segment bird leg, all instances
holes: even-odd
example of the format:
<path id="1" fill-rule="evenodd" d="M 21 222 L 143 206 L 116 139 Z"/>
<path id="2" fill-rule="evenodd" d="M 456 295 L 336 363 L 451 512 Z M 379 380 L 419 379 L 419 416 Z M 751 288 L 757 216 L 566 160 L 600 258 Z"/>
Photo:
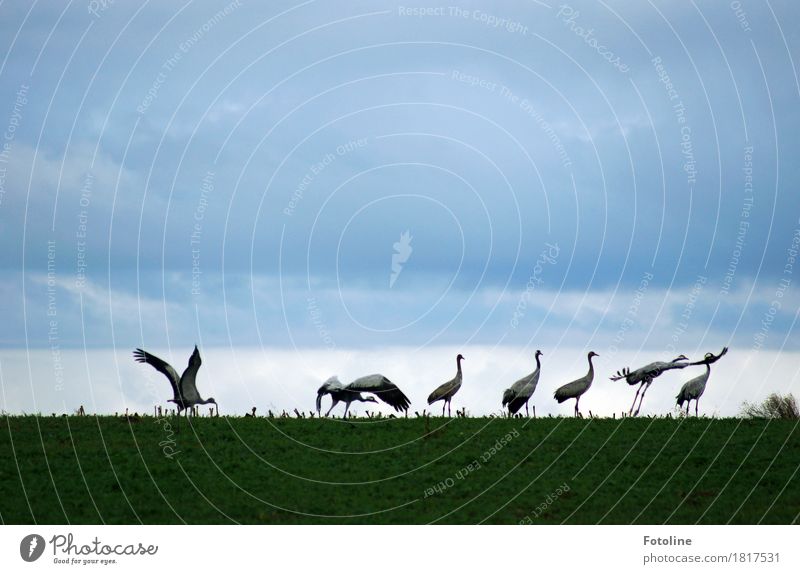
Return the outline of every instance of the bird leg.
<path id="1" fill-rule="evenodd" d="M 527 400 L 525 404 L 526 408 L 526 416 L 528 417 L 530 416 L 529 411 L 528 403 Z"/>
<path id="2" fill-rule="evenodd" d="M 642 405 L 643 399 L 647 390 L 651 384 L 652 383 L 652 379 L 646 380 L 646 384 L 643 389 L 640 397 L 639 404 L 639 405 L 634 414 L 634 416 L 638 416 L 640 410 Z"/>
<path id="3" fill-rule="evenodd" d="M 690 402 L 690 401 L 687 401 L 686 414 L 687 418 L 689 414 Z"/>
<path id="4" fill-rule="evenodd" d="M 448 417 L 451 417 L 451 405 L 449 399 L 447 402 L 448 413 Z"/>
<path id="5" fill-rule="evenodd" d="M 698 413 L 699 398 L 695 400 L 695 411 L 696 417 L 699 416 Z"/>
<path id="6" fill-rule="evenodd" d="M 443 403 L 443 408 L 442 417 L 444 417 L 446 405 L 447 405 L 447 401 L 445 400 Z"/>
<path id="7" fill-rule="evenodd" d="M 579 401 L 580 397 L 578 397 L 576 398 L 575 409 L 575 416 L 578 417 L 580 413 L 579 408 Z"/>
<path id="8" fill-rule="evenodd" d="M 338 401 L 333 401 L 330 407 L 326 413 L 325 417 L 328 417 L 331 411 L 336 405 Z"/>
<path id="9" fill-rule="evenodd" d="M 640 392 L 645 382 L 644 380 L 639 386 L 636 393 L 633 403 L 629 411 L 629 417 L 633 412 L 634 407 L 636 404 L 636 402 L 639 396 L 639 392 Z"/>

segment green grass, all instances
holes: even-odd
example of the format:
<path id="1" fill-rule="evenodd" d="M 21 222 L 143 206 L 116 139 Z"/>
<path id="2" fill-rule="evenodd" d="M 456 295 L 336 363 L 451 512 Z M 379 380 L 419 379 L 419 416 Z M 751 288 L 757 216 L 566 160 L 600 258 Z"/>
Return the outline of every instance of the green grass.
<path id="1" fill-rule="evenodd" d="M 0 418 L 0 517 L 3 523 L 467 523 L 749 523 L 792 523 L 800 511 L 800 433 L 796 422 L 729 419 L 501 419 L 497 418 L 342 420 L 239 418 L 168 419 L 171 430 L 150 416 L 133 423 L 114 417 L 29 417 Z"/>

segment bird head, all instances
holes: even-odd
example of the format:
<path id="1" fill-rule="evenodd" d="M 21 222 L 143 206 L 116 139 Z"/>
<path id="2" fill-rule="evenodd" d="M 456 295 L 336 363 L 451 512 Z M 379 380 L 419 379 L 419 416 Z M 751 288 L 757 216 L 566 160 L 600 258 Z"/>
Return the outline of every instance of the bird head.
<path id="1" fill-rule="evenodd" d="M 589 358 L 598 356 L 600 355 L 593 351 L 590 351 L 588 354 L 588 356 Z"/>
<path id="2" fill-rule="evenodd" d="M 369 396 L 365 398 L 364 402 L 367 402 L 378 403 L 377 399 L 375 397 Z"/>
<path id="3" fill-rule="evenodd" d="M 535 355 L 536 358 L 543 355 L 543 352 L 540 350 L 536 350 Z"/>
<path id="4" fill-rule="evenodd" d="M 681 354 L 672 361 L 673 362 L 686 361 L 690 360 L 685 355 Z"/>
<path id="5" fill-rule="evenodd" d="M 462 354 L 458 354 L 457 357 L 457 361 L 461 361 L 465 359 L 463 355 Z"/>
<path id="6" fill-rule="evenodd" d="M 206 403 L 214 403 L 212 404 L 217 405 L 217 402 L 213 397 L 206 400 Z"/>

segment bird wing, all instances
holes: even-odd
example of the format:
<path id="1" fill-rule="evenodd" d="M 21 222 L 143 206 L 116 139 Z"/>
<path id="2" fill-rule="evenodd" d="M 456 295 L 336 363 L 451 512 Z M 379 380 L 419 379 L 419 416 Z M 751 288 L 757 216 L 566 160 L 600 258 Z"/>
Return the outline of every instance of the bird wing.
<path id="1" fill-rule="evenodd" d="M 375 394 L 384 402 L 393 407 L 396 411 L 407 410 L 410 405 L 410 401 L 406 395 L 393 383 L 387 378 L 380 374 L 373 374 L 356 379 L 344 388 L 346 391 L 363 392 L 369 392 Z"/>
<path id="2" fill-rule="evenodd" d="M 200 351 L 197 350 L 197 345 L 195 345 L 194 350 L 189 358 L 189 363 L 181 376 L 181 391 L 184 397 L 191 398 L 184 389 L 185 386 L 190 394 L 194 394 L 199 400 L 200 396 L 197 390 L 197 371 L 199 371 L 203 362 L 200 358 Z"/>
<path id="3" fill-rule="evenodd" d="M 438 387 L 429 395 L 428 400 L 429 405 L 439 400 L 445 399 L 453 387 L 455 383 L 455 379 L 444 383 Z"/>
<path id="4" fill-rule="evenodd" d="M 562 386 L 557 389 L 554 394 L 554 398 L 560 403 L 572 398 L 575 398 L 581 394 L 582 394 L 585 383 L 584 379 L 578 379 Z"/>
<path id="5" fill-rule="evenodd" d="M 181 395 L 185 401 L 194 403 L 202 400 L 196 387 L 196 376 L 200 366 L 202 363 L 199 352 L 196 346 L 190 358 L 188 365 L 180 380 Z"/>
<path id="6" fill-rule="evenodd" d="M 613 381 L 624 379 L 632 385 L 643 380 L 648 377 L 653 378 L 657 377 L 665 371 L 672 369 L 682 369 L 690 364 L 687 362 L 670 362 L 656 361 L 642 367 L 633 371 L 626 368 L 618 372 L 616 376 L 610 377 Z"/>
<path id="7" fill-rule="evenodd" d="M 711 370 L 707 370 L 706 372 L 686 382 L 681 388 L 676 398 L 679 406 L 685 401 L 696 399 L 702 395 Z"/>
<path id="8" fill-rule="evenodd" d="M 528 379 L 528 384 L 524 387 L 523 392 L 528 398 L 533 394 L 538 384 L 540 376 L 540 369 L 538 369 L 533 373 L 532 373 Z"/>
<path id="9" fill-rule="evenodd" d="M 158 371 L 165 375 L 169 380 L 173 390 L 173 400 L 178 401 L 181 399 L 179 387 L 180 383 L 180 379 L 177 373 L 173 367 L 165 361 L 139 348 L 132 353 L 137 362 L 150 364 Z"/>
<path id="10" fill-rule="evenodd" d="M 536 373 L 536 372 L 529 374 L 522 378 L 516 381 L 511 385 L 510 389 L 515 395 L 519 395 L 523 390 L 529 383 L 532 378 Z"/>
<path id="11" fill-rule="evenodd" d="M 682 369 L 693 364 L 686 361 L 681 361 L 679 362 L 674 362 L 666 363 L 666 365 L 661 368 L 658 374 L 660 374 L 668 370 L 678 369 Z"/>

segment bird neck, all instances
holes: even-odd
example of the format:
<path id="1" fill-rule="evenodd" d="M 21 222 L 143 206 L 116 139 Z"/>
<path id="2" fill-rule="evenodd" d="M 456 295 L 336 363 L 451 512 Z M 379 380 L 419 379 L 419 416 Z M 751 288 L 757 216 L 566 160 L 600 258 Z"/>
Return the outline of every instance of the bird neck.
<path id="1" fill-rule="evenodd" d="M 535 358 L 536 362 L 537 370 L 541 369 L 540 368 L 540 355 L 538 354 L 536 354 Z"/>
<path id="2" fill-rule="evenodd" d="M 594 373 L 594 369 L 592 361 L 594 357 L 594 355 L 590 355 L 588 356 L 589 370 L 589 375 L 592 375 L 592 377 Z"/>
<path id="3" fill-rule="evenodd" d="M 460 375 L 461 375 L 462 370 L 461 367 L 461 362 L 462 358 L 458 356 L 457 361 L 457 374 Z"/>

